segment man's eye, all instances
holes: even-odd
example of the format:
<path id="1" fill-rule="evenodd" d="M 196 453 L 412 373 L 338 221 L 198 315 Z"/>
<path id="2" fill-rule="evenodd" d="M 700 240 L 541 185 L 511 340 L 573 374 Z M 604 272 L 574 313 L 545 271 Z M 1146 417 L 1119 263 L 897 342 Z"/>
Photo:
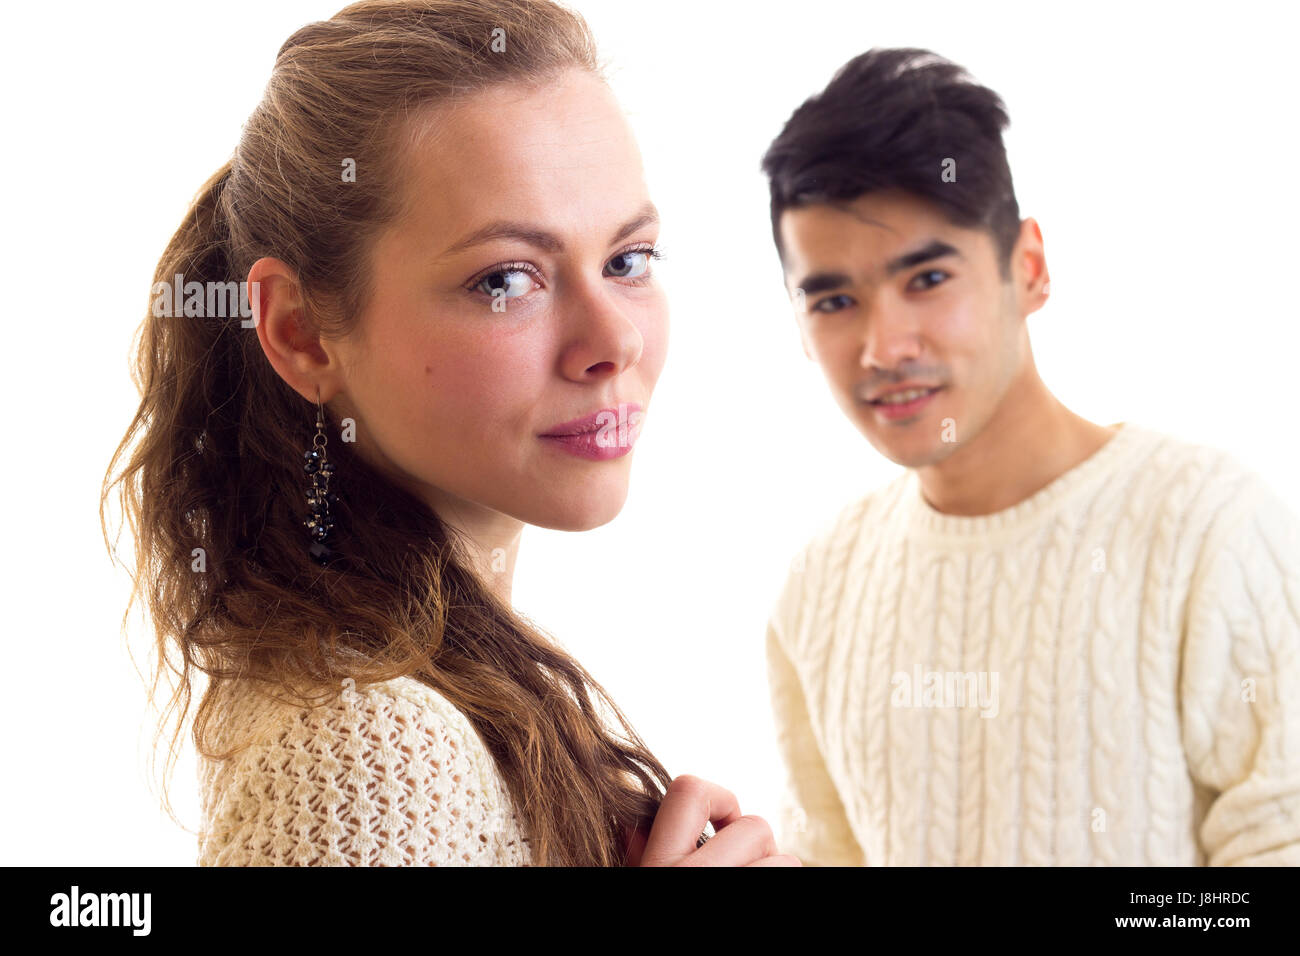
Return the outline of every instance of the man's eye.
<path id="1" fill-rule="evenodd" d="M 511 298 L 523 295 L 530 291 L 532 280 L 531 274 L 524 270 L 511 268 L 495 272 L 485 276 L 476 284 L 475 289 L 493 297 Z"/>
<path id="2" fill-rule="evenodd" d="M 837 294 L 818 301 L 813 307 L 811 311 L 824 312 L 830 312 L 837 311 L 841 308 L 846 307 L 850 300 L 848 295 L 841 294 Z M 826 307 L 833 303 L 839 303 L 837 307 L 833 308 Z"/>
<path id="3" fill-rule="evenodd" d="M 643 275 L 648 268 L 651 255 L 650 250 L 634 250 L 615 255 L 609 262 L 607 267 L 615 277 L 626 278 L 633 278 Z"/>
<path id="4" fill-rule="evenodd" d="M 922 290 L 931 288 L 948 278 L 948 274 L 941 270 L 929 270 L 925 272 L 920 273 L 911 280 L 909 286 Z M 928 281 L 935 276 L 940 277 L 934 281 Z M 926 280 L 921 282 L 918 286 L 918 280 Z"/>

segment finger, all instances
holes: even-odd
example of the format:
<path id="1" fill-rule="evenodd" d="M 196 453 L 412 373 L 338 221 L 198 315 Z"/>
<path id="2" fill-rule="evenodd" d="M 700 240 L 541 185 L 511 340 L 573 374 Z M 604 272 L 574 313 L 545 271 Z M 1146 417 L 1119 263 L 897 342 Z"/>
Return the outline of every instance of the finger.
<path id="1" fill-rule="evenodd" d="M 777 849 L 772 831 L 769 825 L 760 816 L 748 815 L 737 819 L 678 865 L 693 866 L 743 866 L 777 854 Z"/>
<path id="2" fill-rule="evenodd" d="M 750 867 L 765 867 L 769 866 L 778 867 L 802 867 L 802 862 L 796 857 L 792 855 L 786 854 L 784 855 L 770 856 L 742 865 Z"/>
<path id="3" fill-rule="evenodd" d="M 642 859 L 643 865 L 673 865 L 696 850 L 696 842 L 707 821 L 712 823 L 720 835 L 723 828 L 741 818 L 738 802 L 734 794 L 718 785 L 691 775 L 682 775 L 672 781 L 661 803 L 645 845 Z M 706 846 L 718 839 L 715 835 Z"/>

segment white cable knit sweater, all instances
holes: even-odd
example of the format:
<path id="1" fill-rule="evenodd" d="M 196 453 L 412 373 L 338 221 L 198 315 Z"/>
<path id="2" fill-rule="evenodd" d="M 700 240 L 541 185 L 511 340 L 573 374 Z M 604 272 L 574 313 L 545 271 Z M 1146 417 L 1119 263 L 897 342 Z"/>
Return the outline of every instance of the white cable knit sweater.
<path id="1" fill-rule="evenodd" d="M 772 613 L 766 638 L 772 701 L 788 783 L 776 827 L 779 847 L 813 865 L 1300 865 L 1300 522 L 1264 482 L 1224 453 L 1126 423 L 1098 452 L 1019 504 L 995 514 L 973 517 L 942 515 L 925 502 L 912 470 L 844 509 L 799 553 Z"/>
<path id="2" fill-rule="evenodd" d="M 220 743 L 251 739 L 252 745 L 227 762 L 199 759 L 201 817 L 198 865 L 530 865 L 532 858 L 509 797 L 492 758 L 466 717 L 440 694 L 410 677 L 356 689 L 348 687 L 337 702 L 314 709 L 273 700 L 244 684 L 222 714 Z"/>

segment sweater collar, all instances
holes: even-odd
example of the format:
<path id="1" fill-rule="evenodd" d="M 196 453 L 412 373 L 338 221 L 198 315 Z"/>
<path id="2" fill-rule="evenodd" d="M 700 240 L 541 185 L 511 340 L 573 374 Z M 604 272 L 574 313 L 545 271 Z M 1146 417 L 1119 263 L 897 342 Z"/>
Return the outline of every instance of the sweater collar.
<path id="1" fill-rule="evenodd" d="M 938 511 L 925 500 L 917 472 L 910 469 L 905 473 L 901 494 L 910 529 L 925 535 L 949 536 L 969 539 L 974 542 L 985 536 L 996 535 L 1032 524 L 1042 517 L 1053 512 L 1071 496 L 1105 479 L 1140 443 L 1147 430 L 1128 422 L 1121 422 L 1112 437 L 1088 457 L 1015 505 L 990 514 L 970 516 L 952 515 Z"/>

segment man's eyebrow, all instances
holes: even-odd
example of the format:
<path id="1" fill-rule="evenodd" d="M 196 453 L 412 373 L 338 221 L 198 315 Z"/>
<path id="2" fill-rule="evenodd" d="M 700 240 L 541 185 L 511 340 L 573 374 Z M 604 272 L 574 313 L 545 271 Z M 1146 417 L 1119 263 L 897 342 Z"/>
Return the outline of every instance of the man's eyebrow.
<path id="1" fill-rule="evenodd" d="M 565 245 L 556 235 L 526 223 L 506 220 L 496 220 L 465 236 L 440 254 L 439 258 L 449 256 L 476 245 L 499 239 L 515 239 L 551 253 L 562 253 Z M 636 215 L 619 227 L 608 242 L 613 245 L 646 226 L 661 221 L 656 208 L 651 202 L 647 202 L 638 210 Z"/>
<path id="2" fill-rule="evenodd" d="M 951 255 L 961 258 L 961 253 L 953 246 L 940 240 L 931 240 L 927 244 L 912 252 L 904 254 L 888 262 L 885 267 L 886 275 L 891 276 L 899 272 L 934 259 Z"/>
<path id="3" fill-rule="evenodd" d="M 894 258 L 885 264 L 885 274 L 889 276 L 931 260 L 950 255 L 962 258 L 960 251 L 951 245 L 940 240 L 931 240 L 922 247 Z M 838 272 L 809 273 L 797 287 L 802 289 L 807 296 L 849 284 L 850 278 L 847 274 Z"/>
<path id="4" fill-rule="evenodd" d="M 807 276 L 798 284 L 797 288 L 802 290 L 807 297 L 817 293 L 849 284 L 849 277 L 843 273 L 824 273 L 814 273 Z"/>

